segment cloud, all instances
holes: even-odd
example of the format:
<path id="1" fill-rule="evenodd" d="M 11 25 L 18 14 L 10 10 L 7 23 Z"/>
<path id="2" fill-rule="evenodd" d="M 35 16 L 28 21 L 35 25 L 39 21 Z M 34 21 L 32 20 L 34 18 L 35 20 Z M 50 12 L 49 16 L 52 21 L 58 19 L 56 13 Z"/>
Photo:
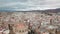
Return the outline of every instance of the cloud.
<path id="1" fill-rule="evenodd" d="M 60 0 L 25 0 L 27 1 L 21 0 L 17 0 L 13 1 L 11 0 L 10 2 L 4 3 L 2 5 L 0 1 L 0 8 L 11 8 L 12 9 L 13 7 L 13 10 L 18 10 L 16 11 L 25 10 L 42 10 L 53 9 L 60 8 Z M 8 0 L 6 0 L 6 1 L 7 1 Z M 12 2 L 11 3 L 11 1 L 12 1 Z M 21 1 L 22 1 L 22 2 L 21 3 Z"/>

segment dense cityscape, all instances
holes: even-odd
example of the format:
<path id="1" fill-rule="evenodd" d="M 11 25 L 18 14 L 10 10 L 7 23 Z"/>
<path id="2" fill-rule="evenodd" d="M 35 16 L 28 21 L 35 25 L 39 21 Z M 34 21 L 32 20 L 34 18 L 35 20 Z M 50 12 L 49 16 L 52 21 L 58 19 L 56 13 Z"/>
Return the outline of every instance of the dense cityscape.
<path id="1" fill-rule="evenodd" d="M 0 34 L 60 34 L 60 12 L 56 13 L 52 13 L 50 12 L 51 13 L 46 12 L 48 13 L 38 12 L 0 12 Z"/>

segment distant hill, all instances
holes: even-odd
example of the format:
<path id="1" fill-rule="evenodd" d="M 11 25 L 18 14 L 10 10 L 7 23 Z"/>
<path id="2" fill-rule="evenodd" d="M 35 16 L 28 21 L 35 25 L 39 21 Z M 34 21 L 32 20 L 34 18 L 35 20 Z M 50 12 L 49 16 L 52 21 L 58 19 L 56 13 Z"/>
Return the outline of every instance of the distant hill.
<path id="1" fill-rule="evenodd" d="M 21 11 L 9 10 L 0 10 L 0 12 L 51 12 L 56 13 L 60 12 L 60 8 L 56 8 L 58 9 L 54 9 L 42 10 L 37 10 L 25 11 Z"/>
<path id="2" fill-rule="evenodd" d="M 42 12 L 51 12 L 56 13 L 60 12 L 60 8 L 56 8 L 58 9 L 53 9 L 45 10 Z"/>

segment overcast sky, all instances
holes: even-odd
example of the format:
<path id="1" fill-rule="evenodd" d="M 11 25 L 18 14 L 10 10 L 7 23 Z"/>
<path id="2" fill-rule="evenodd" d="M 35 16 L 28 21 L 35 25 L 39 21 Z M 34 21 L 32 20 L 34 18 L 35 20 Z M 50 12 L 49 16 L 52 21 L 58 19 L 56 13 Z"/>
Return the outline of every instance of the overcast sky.
<path id="1" fill-rule="evenodd" d="M 42 10 L 51 9 L 60 8 L 60 0 L 0 0 L 0 10 L 5 10 L 3 9 L 10 10 L 19 10 L 17 11 L 24 10 Z"/>

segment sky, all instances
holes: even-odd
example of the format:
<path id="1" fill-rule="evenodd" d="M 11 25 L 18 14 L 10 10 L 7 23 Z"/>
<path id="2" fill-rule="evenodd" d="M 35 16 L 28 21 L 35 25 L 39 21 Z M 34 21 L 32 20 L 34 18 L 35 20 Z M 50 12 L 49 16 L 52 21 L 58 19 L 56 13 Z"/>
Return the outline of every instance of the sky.
<path id="1" fill-rule="evenodd" d="M 19 11 L 32 10 L 42 10 L 53 9 L 60 8 L 60 0 L 0 0 L 0 10 L 14 10 Z"/>

